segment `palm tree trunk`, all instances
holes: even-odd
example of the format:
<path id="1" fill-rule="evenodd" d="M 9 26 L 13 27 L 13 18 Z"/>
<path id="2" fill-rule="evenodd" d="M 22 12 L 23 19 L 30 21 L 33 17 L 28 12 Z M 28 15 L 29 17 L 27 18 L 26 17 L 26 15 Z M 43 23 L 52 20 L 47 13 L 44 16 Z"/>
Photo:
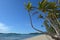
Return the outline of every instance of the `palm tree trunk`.
<path id="1" fill-rule="evenodd" d="M 55 31 L 56 31 L 56 36 L 50 34 L 50 35 L 53 39 L 55 39 L 55 40 L 60 40 L 60 31 L 58 27 L 55 26 L 50 22 L 50 25 L 54 28 Z M 48 21 L 52 21 L 52 20 L 50 20 L 50 19 L 46 18 L 46 20 L 48 20 Z M 56 37 L 57 36 L 57 37 Z"/>
<path id="2" fill-rule="evenodd" d="M 49 22 L 50 20 L 50 25 L 53 27 L 56 32 L 57 35 L 60 35 L 60 31 L 58 27 L 54 26 L 51 22 L 54 22 L 50 19 L 46 18 Z"/>
<path id="3" fill-rule="evenodd" d="M 44 32 L 40 30 L 39 30 L 34 27 L 32 22 L 32 18 L 30 14 L 30 12 L 27 14 L 29 15 L 31 27 L 35 30 L 39 32 Z"/>
<path id="4" fill-rule="evenodd" d="M 37 29 L 33 26 L 32 19 L 29 11 L 28 15 L 29 15 L 31 27 L 35 30 L 44 34 L 46 34 L 50 36 L 54 39 L 56 40 L 60 40 L 60 38 L 58 37 L 56 37 L 53 35 L 45 32 L 45 33 L 40 30 Z M 55 30 L 58 35 L 58 32 L 52 24 L 51 24 Z"/>

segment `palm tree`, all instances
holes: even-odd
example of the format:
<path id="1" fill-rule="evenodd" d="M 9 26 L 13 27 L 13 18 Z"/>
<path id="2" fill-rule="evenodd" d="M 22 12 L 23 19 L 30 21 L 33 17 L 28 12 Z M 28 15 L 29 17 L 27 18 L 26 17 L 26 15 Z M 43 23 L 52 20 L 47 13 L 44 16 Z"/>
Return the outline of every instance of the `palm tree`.
<path id="1" fill-rule="evenodd" d="M 33 8 L 31 3 L 29 1 L 27 5 L 25 4 L 26 9 L 28 10 L 28 14 L 30 19 L 30 23 L 32 28 L 37 31 L 42 32 L 41 30 L 36 29 L 33 25 L 32 20 L 32 16 L 31 18 L 30 12 Z"/>
<path id="2" fill-rule="evenodd" d="M 46 22 L 47 23 L 43 22 L 45 23 L 46 27 L 47 31 L 48 30 L 54 29 L 52 30 L 56 33 L 54 34 L 58 37 L 55 37 L 53 34 L 52 36 L 50 32 L 51 31 L 49 31 L 46 33 L 44 34 L 46 34 L 50 35 L 52 37 L 60 40 L 60 24 L 59 20 L 60 16 L 60 10 L 57 9 L 60 8 L 60 6 L 58 6 L 57 7 L 56 2 L 49 2 L 46 0 L 41 1 L 43 2 L 39 2 L 38 7 L 38 9 L 37 7 L 33 7 L 31 3 L 29 1 L 27 5 L 25 5 L 25 6 L 29 13 L 28 14 L 30 18 L 30 23 L 33 29 L 37 30 L 38 31 L 43 33 L 45 33 L 44 32 L 40 30 L 39 30 L 34 27 L 32 22 L 32 18 L 30 14 L 30 11 L 36 8 L 37 9 L 41 11 L 45 13 L 44 15 L 46 15 L 46 11 L 48 13 L 46 17 L 41 16 L 41 14 L 38 16 L 41 18 L 43 18 L 46 19 L 44 20 L 49 22 Z M 58 12 L 59 15 L 57 15 Z M 47 24 L 48 23 L 50 24 Z M 49 27 L 49 25 L 50 25 L 50 26 Z"/>
<path id="3" fill-rule="evenodd" d="M 58 1 L 58 4 L 60 4 L 60 0 L 56 0 Z"/>

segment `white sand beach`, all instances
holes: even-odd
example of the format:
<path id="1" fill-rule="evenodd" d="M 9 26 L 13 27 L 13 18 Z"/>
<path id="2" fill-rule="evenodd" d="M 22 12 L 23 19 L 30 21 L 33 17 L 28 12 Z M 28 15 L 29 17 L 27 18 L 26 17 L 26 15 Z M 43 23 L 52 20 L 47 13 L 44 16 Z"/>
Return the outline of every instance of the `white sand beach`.
<path id="1" fill-rule="evenodd" d="M 51 36 L 46 35 L 39 35 L 37 36 L 25 39 L 26 40 L 55 40 L 50 37 Z"/>

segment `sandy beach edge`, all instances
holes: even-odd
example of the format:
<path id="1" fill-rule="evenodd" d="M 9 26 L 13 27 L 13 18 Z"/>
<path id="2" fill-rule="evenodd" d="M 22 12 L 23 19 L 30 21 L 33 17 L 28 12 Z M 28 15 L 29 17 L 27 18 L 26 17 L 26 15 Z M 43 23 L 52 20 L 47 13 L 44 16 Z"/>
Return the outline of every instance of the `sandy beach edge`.
<path id="1" fill-rule="evenodd" d="M 33 37 L 25 39 L 23 40 L 55 40 L 50 37 L 50 36 L 43 34 L 41 35 L 40 35 Z"/>

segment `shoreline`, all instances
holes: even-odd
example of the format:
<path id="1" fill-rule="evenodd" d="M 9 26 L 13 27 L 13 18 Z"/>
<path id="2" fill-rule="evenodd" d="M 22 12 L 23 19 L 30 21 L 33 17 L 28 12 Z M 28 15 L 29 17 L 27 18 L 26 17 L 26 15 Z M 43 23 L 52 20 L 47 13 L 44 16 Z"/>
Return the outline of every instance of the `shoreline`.
<path id="1" fill-rule="evenodd" d="M 49 36 L 44 34 L 43 34 L 33 37 L 25 39 L 26 40 L 55 40 L 53 39 Z"/>

